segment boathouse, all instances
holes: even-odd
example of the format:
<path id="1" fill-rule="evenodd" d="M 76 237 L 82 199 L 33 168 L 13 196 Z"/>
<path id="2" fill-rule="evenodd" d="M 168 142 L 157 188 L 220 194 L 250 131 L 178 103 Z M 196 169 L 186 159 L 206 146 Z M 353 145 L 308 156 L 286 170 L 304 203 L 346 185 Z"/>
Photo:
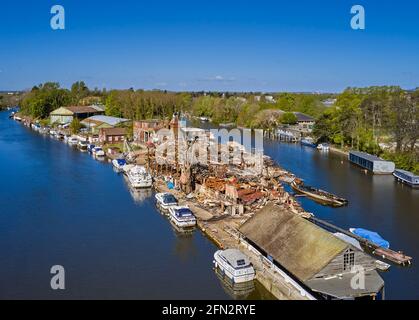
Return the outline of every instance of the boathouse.
<path id="1" fill-rule="evenodd" d="M 293 112 L 297 119 L 297 124 L 300 130 L 300 131 L 309 133 L 310 131 L 311 133 L 315 123 L 315 119 L 310 116 L 300 112 Z"/>
<path id="2" fill-rule="evenodd" d="M 239 230 L 245 240 L 271 261 L 280 269 L 288 274 L 303 286 L 326 299 L 352 299 L 364 297 L 375 298 L 380 292 L 384 293 L 384 282 L 376 270 L 375 259 L 351 244 L 338 238 L 331 233 L 300 216 L 274 204 L 268 204 L 242 225 Z M 352 280 L 356 274 L 354 268 L 363 267 L 366 285 L 357 287 L 352 285 Z"/>
<path id="3" fill-rule="evenodd" d="M 50 117 L 51 123 L 66 124 L 72 122 L 74 118 L 81 120 L 85 119 L 91 116 L 102 114 L 105 112 L 96 106 L 69 106 L 67 107 L 61 107 L 55 110 L 50 113 Z"/>
<path id="4" fill-rule="evenodd" d="M 106 144 L 107 143 L 120 143 L 124 141 L 126 137 L 126 128 L 101 128 L 99 132 L 99 142 Z"/>
<path id="5" fill-rule="evenodd" d="M 378 157 L 364 152 L 356 151 L 350 151 L 348 158 L 350 162 L 362 167 L 376 174 L 391 174 L 395 171 L 395 166 L 394 162 L 384 160 Z"/>
<path id="6" fill-rule="evenodd" d="M 100 130 L 99 129 L 120 127 L 129 125 L 132 121 L 129 119 L 115 117 L 102 115 L 96 115 L 85 119 L 81 121 L 81 124 L 88 128 L 89 132 L 93 133 L 94 134 L 98 134 Z"/>

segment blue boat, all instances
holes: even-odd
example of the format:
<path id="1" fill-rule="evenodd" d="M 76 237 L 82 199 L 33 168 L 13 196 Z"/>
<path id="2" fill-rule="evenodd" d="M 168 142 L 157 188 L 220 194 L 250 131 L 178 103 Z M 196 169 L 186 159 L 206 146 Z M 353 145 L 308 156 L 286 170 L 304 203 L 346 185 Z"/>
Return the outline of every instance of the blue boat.
<path id="1" fill-rule="evenodd" d="M 118 172 L 122 172 L 123 168 L 127 163 L 125 159 L 114 159 L 113 161 L 112 159 L 112 163 L 114 167 Z"/>
<path id="2" fill-rule="evenodd" d="M 376 232 L 375 232 L 360 228 L 349 228 L 350 232 L 373 243 L 380 247 L 384 248 L 389 249 L 390 245 L 389 242 L 384 239 Z"/>
<path id="3" fill-rule="evenodd" d="M 400 169 L 396 169 L 393 173 L 393 174 L 397 181 L 399 181 L 408 185 L 413 188 L 419 188 L 419 176 L 414 174 L 414 173 L 404 170 Z"/>
<path id="4" fill-rule="evenodd" d="M 302 139 L 300 143 L 302 143 L 300 144 L 306 146 L 310 147 L 315 148 L 318 146 L 314 143 L 314 141 L 311 137 L 307 137 L 303 139 Z"/>

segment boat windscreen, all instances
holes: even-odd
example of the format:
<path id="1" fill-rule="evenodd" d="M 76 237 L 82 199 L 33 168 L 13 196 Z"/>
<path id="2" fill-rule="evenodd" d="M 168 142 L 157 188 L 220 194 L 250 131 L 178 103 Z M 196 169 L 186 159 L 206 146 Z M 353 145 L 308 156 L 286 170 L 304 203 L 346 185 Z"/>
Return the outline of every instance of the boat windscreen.
<path id="1" fill-rule="evenodd" d="M 180 217 L 192 216 L 190 215 L 192 215 L 192 211 L 191 213 L 190 209 L 186 208 L 182 208 L 177 210 L 176 211 L 176 215 Z"/>
<path id="2" fill-rule="evenodd" d="M 241 260 L 237 260 L 237 264 L 238 266 L 242 266 L 246 265 L 246 263 L 244 259 L 239 259 Z"/>
<path id="3" fill-rule="evenodd" d="M 117 159 L 118 166 L 119 164 L 121 166 L 126 164 L 126 163 L 125 159 Z"/>
<path id="4" fill-rule="evenodd" d="M 177 203 L 177 199 L 171 194 L 166 194 L 165 196 L 164 194 L 163 201 L 165 203 Z"/>

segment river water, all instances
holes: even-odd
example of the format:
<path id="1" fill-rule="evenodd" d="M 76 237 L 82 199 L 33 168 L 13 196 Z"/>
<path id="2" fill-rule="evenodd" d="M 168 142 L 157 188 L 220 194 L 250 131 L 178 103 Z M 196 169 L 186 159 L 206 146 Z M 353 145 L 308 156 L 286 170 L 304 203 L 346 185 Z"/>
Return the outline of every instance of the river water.
<path id="1" fill-rule="evenodd" d="M 386 291 L 386 299 L 419 299 L 419 190 L 414 190 L 402 184 L 395 182 L 393 175 L 377 175 L 365 174 L 363 170 L 347 161 L 347 156 L 331 152 L 324 153 L 312 148 L 294 144 L 280 143 L 276 141 L 265 141 L 264 145 L 265 153 L 273 158 L 284 168 L 304 179 L 307 184 L 318 187 L 341 196 L 349 200 L 349 206 L 338 208 L 325 207 L 303 197 L 298 198 L 305 210 L 314 213 L 317 217 L 335 224 L 345 229 L 352 227 L 360 227 L 376 231 L 389 241 L 391 248 L 397 251 L 401 250 L 413 257 L 413 264 L 408 268 L 393 266 L 386 272 L 380 273 L 385 281 Z"/>
<path id="2" fill-rule="evenodd" d="M 221 282 L 212 269 L 212 257 L 217 247 L 198 231 L 189 236 L 183 236 L 175 232 L 169 222 L 156 210 L 152 193 L 132 193 L 122 176 L 116 174 L 108 163 L 96 161 L 89 154 L 80 152 L 60 142 L 34 132 L 19 123 L 7 119 L 8 112 L 0 112 L 0 232 L 0 298 L 99 299 L 229 299 L 235 297 L 230 289 Z M 377 231 L 389 241 L 393 249 L 403 250 L 414 258 L 413 265 L 408 268 L 392 266 L 388 272 L 381 273 L 386 283 L 386 299 L 419 299 L 419 269 L 415 261 L 419 255 L 419 190 L 414 190 L 395 182 L 392 176 L 377 176 L 366 174 L 359 168 L 347 162 L 346 156 L 334 153 L 325 154 L 311 148 L 265 140 L 264 151 L 286 169 L 313 185 L 347 198 L 350 205 L 342 208 L 325 207 L 305 198 L 298 198 L 304 208 L 319 217 L 344 228 L 361 227 Z M 50 268 L 54 265 L 63 265 L 66 272 L 66 289 L 55 291 L 50 289 Z M 256 282 L 254 290 L 241 297 L 256 299 L 273 298 Z"/>
<path id="3" fill-rule="evenodd" d="M 0 112 L 0 299 L 226 299 L 233 299 L 233 293 L 219 279 L 212 268 L 213 254 L 218 248 L 198 231 L 189 236 L 178 234 L 164 216 L 156 209 L 152 193 L 134 193 L 130 191 L 123 177 L 115 173 L 109 163 L 96 161 L 89 154 L 80 152 L 64 143 L 39 134 L 8 118 L 8 112 Z M 62 265 L 65 270 L 65 290 L 52 290 L 50 286 L 51 277 L 50 270 L 53 265 Z M 273 298 L 256 282 L 255 288 L 241 297 L 253 299 Z"/>

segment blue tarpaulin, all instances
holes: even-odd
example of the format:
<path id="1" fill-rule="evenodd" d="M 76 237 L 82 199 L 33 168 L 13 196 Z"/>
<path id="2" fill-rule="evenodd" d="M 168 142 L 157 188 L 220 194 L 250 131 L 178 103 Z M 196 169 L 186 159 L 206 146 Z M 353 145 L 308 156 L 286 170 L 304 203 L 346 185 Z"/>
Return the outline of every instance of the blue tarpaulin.
<path id="1" fill-rule="evenodd" d="M 173 189 L 174 187 L 174 186 L 173 182 L 169 181 L 168 183 L 167 181 L 167 186 L 169 189 Z"/>
<path id="2" fill-rule="evenodd" d="M 381 247 L 385 248 L 389 248 L 390 246 L 389 242 L 383 239 L 378 233 L 364 229 L 360 228 L 355 228 L 357 229 L 352 230 L 352 232 L 360 237 L 361 237 L 368 240 Z"/>

